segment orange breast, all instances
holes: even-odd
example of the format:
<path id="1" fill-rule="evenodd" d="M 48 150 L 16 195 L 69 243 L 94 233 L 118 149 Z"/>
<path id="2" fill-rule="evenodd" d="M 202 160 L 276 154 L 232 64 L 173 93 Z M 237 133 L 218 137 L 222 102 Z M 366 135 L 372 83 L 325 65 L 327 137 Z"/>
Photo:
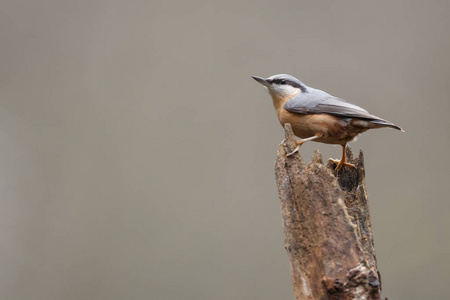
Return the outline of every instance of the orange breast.
<path id="1" fill-rule="evenodd" d="M 301 138 L 305 138 L 320 134 L 325 136 L 330 135 L 336 134 L 342 126 L 340 126 L 339 119 L 333 116 L 327 114 L 305 115 L 291 113 L 287 111 L 283 107 L 283 109 L 279 111 L 278 116 L 280 123 L 284 126 L 285 123 L 290 123 L 292 127 L 294 132 L 297 136 Z"/>
<path id="2" fill-rule="evenodd" d="M 322 137 L 314 141 L 325 143 L 334 144 L 344 144 L 351 140 L 361 132 L 356 132 L 349 127 L 353 127 L 347 121 L 331 115 L 325 114 L 302 115 L 288 112 L 283 107 L 277 111 L 277 113 L 279 120 L 282 126 L 287 123 L 291 124 L 294 134 L 300 138 L 306 138 L 318 135 Z"/>
<path id="3" fill-rule="evenodd" d="M 291 124 L 294 134 L 300 138 L 306 138 L 318 135 L 322 137 L 314 140 L 314 141 L 323 143 L 344 145 L 355 138 L 359 134 L 367 130 L 369 128 L 353 125 L 351 121 L 352 120 L 339 118 L 328 114 L 317 114 L 305 115 L 292 113 L 284 109 L 284 104 L 290 99 L 277 96 L 279 95 L 272 94 L 273 103 L 279 120 L 282 126 L 287 123 Z"/>

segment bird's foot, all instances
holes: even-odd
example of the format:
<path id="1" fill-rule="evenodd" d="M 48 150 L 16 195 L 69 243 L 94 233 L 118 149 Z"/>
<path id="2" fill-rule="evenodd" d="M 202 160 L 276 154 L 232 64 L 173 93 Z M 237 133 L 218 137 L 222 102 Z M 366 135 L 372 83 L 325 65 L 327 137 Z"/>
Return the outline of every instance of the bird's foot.
<path id="1" fill-rule="evenodd" d="M 280 142 L 279 146 L 282 146 L 280 145 L 286 146 L 286 142 L 285 144 L 286 140 L 287 139 L 284 139 Z"/>
<path id="2" fill-rule="evenodd" d="M 305 141 L 303 140 L 298 140 L 297 142 L 296 140 L 297 146 L 292 152 L 287 154 L 286 157 L 287 157 L 291 156 L 299 151 L 300 147 Z"/>
<path id="3" fill-rule="evenodd" d="M 320 137 L 319 135 L 316 135 L 311 137 L 302 139 L 296 141 L 297 145 L 297 146 L 294 151 L 293 151 L 285 156 L 288 157 L 294 154 L 299 151 L 301 145 L 306 142 L 309 141 L 316 139 Z"/>
<path id="4" fill-rule="evenodd" d="M 344 165 L 347 166 L 354 168 L 355 168 L 355 165 L 350 163 L 348 163 L 344 160 L 338 160 L 330 158 L 329 161 L 334 163 L 337 164 L 336 169 L 335 167 L 335 171 L 337 171 L 341 169 Z"/>
<path id="5" fill-rule="evenodd" d="M 286 155 L 286 157 L 287 157 L 291 156 L 299 151 L 301 144 L 300 145 L 296 145 L 298 146 L 294 149 L 295 150 L 291 152 Z"/>

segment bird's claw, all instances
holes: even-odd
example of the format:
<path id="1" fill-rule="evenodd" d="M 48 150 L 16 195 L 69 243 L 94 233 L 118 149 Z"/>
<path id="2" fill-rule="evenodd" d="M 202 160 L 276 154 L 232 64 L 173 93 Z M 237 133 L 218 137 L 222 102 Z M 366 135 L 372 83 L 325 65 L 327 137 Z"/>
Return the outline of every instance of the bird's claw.
<path id="1" fill-rule="evenodd" d="M 286 157 L 287 157 L 291 156 L 299 151 L 300 147 L 300 145 L 299 145 L 294 149 L 295 150 L 291 152 L 286 155 Z"/>
<path id="2" fill-rule="evenodd" d="M 338 166 L 335 167 L 335 171 L 337 171 L 341 169 L 344 165 L 347 166 L 354 168 L 355 168 L 355 165 L 350 163 L 348 163 L 342 160 L 343 159 L 339 160 L 330 158 L 329 161 L 334 163 Z"/>

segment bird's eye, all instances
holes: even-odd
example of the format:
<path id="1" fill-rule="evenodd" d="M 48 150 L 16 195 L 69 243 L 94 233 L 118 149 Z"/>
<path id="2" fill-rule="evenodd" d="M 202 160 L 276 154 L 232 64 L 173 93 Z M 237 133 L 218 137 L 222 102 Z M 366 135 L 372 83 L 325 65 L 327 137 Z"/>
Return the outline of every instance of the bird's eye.
<path id="1" fill-rule="evenodd" d="M 281 82 L 281 84 L 286 84 L 286 80 L 283 79 L 279 82 Z"/>

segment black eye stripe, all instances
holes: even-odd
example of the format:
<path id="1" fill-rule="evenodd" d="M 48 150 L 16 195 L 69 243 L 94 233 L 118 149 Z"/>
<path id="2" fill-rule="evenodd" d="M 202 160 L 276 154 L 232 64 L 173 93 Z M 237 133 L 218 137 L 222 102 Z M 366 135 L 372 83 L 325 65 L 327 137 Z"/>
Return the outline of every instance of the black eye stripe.
<path id="1" fill-rule="evenodd" d="M 292 81 L 285 79 L 274 79 L 272 82 L 276 84 L 286 84 L 294 86 L 298 86 L 298 84 Z"/>
<path id="2" fill-rule="evenodd" d="M 302 92 L 306 92 L 306 88 L 298 83 L 288 79 L 274 79 L 270 81 L 268 81 L 275 84 L 279 84 L 286 85 L 284 84 L 290 85 L 296 88 L 299 88 Z"/>
<path id="3" fill-rule="evenodd" d="M 286 80 L 282 79 L 274 79 L 273 81 L 272 79 L 272 83 L 279 84 L 286 84 Z"/>

